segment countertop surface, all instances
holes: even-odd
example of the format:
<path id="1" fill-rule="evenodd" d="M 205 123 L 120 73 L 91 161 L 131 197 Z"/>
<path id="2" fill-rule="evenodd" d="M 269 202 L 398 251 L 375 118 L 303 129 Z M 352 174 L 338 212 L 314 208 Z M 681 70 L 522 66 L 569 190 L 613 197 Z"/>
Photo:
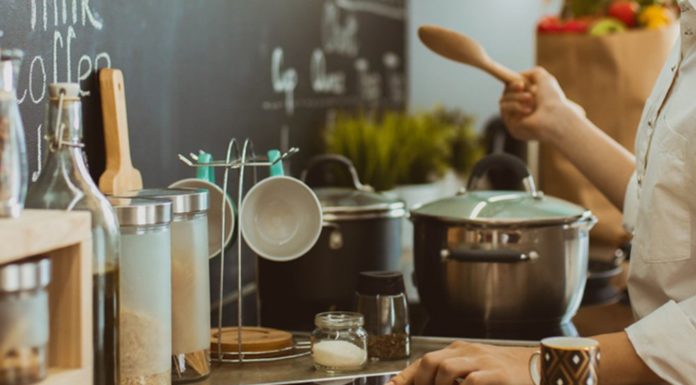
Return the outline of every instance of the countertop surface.
<path id="1" fill-rule="evenodd" d="M 233 385 L 244 384 L 249 385 L 272 384 L 330 383 L 334 384 L 350 382 L 351 379 L 368 375 L 390 375 L 403 369 L 411 362 L 427 352 L 443 348 L 455 340 L 450 338 L 420 337 L 412 337 L 412 353 L 410 359 L 390 361 L 371 361 L 363 371 L 332 375 L 314 369 L 312 359 L 309 355 L 280 361 L 259 363 L 230 363 L 221 364 L 213 362 L 211 375 L 208 379 L 193 384 L 212 385 Z M 529 346 L 535 346 L 537 342 L 525 341 L 481 340 L 467 340 L 475 342 L 483 342 L 500 345 Z"/>

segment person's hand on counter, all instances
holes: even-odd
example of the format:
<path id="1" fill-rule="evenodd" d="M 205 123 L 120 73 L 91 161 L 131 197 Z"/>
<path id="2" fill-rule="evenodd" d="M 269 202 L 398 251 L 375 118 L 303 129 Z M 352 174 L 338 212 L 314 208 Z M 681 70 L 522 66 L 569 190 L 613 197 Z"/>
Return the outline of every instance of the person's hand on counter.
<path id="1" fill-rule="evenodd" d="M 463 385 L 487 384 L 526 385 L 532 384 L 528 366 L 529 359 L 536 348 L 494 346 L 456 341 L 444 349 L 426 354 L 390 380 L 388 385 L 451 385 L 458 382 Z"/>
<path id="2" fill-rule="evenodd" d="M 386 385 L 451 385 L 457 383 L 461 385 L 529 385 L 533 384 L 529 369 L 529 363 L 531 356 L 538 348 L 484 345 L 457 341 L 444 349 L 426 354 L 390 380 Z M 625 331 L 591 337 L 598 340 L 602 356 L 599 371 L 600 383 L 606 385 L 636 385 L 661 383 L 663 381 L 639 358 Z"/>

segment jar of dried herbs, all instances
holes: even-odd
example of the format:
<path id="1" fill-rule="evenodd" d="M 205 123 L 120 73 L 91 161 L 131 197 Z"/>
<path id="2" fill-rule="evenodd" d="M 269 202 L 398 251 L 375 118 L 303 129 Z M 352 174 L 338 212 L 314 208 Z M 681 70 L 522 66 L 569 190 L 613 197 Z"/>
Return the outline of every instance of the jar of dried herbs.
<path id="1" fill-rule="evenodd" d="M 378 360 L 392 360 L 410 357 L 410 328 L 407 299 L 405 294 L 403 278 L 401 272 L 373 271 L 360 273 L 358 281 L 357 298 L 357 311 L 364 315 L 364 327 L 368 334 L 368 354 L 371 359 Z"/>

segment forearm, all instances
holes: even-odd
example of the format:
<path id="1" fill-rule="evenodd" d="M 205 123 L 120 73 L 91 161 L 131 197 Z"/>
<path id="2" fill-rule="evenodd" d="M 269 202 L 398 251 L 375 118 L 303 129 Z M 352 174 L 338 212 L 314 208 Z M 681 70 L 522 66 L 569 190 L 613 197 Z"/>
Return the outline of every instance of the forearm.
<path id="1" fill-rule="evenodd" d="M 599 373 L 600 385 L 626 385 L 655 384 L 663 382 L 651 369 L 647 367 L 637 354 L 625 332 L 618 332 L 616 333 L 600 335 L 593 338 L 599 341 L 601 359 L 599 365 Z"/>
<path id="2" fill-rule="evenodd" d="M 585 117 L 571 111 L 559 111 L 559 126 L 555 136 L 549 138 L 549 142 L 553 145 L 581 171 L 617 208 L 622 209 L 626 188 L 630 178 L 635 168 L 635 159 L 632 154 L 591 122 Z"/>

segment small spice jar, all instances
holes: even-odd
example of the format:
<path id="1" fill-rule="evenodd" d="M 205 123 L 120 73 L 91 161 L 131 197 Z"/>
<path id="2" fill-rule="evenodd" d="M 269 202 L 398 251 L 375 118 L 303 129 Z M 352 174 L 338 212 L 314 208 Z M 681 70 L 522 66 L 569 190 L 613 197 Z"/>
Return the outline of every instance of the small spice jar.
<path id="1" fill-rule="evenodd" d="M 162 200 L 108 197 L 119 221 L 121 237 L 120 288 L 120 328 L 119 333 L 120 385 L 158 385 L 171 383 L 170 362 L 171 350 L 171 230 L 171 202 Z"/>
<path id="2" fill-rule="evenodd" d="M 380 360 L 392 360 L 410 357 L 410 328 L 407 299 L 405 294 L 403 278 L 401 272 L 377 271 L 370 272 L 361 272 L 358 279 L 357 296 L 357 311 L 363 315 L 365 320 L 365 328 L 368 334 L 368 354 L 371 359 Z"/>
<path id="3" fill-rule="evenodd" d="M 364 320 L 362 314 L 351 312 L 326 312 L 315 315 L 315 324 L 316 328 L 311 335 L 312 353 L 315 368 L 332 373 L 360 370 L 365 367 L 367 360 L 367 334 L 363 327 Z"/>
<path id="4" fill-rule="evenodd" d="M 172 203 L 171 273 L 172 291 L 172 381 L 177 382 L 187 382 L 203 379 L 210 374 L 209 348 L 210 344 L 210 301 L 208 235 L 207 211 L 209 206 L 209 198 L 207 189 L 171 188 L 167 189 L 147 189 L 136 191 L 133 195 L 142 198 L 166 199 Z"/>
<path id="5" fill-rule="evenodd" d="M 47 346 L 49 339 L 49 308 L 46 288 L 50 281 L 51 270 L 50 259 L 41 257 L 36 257 L 0 266 L 0 385 L 17 385 L 32 384 L 40 381 L 45 378 L 47 371 Z"/>

